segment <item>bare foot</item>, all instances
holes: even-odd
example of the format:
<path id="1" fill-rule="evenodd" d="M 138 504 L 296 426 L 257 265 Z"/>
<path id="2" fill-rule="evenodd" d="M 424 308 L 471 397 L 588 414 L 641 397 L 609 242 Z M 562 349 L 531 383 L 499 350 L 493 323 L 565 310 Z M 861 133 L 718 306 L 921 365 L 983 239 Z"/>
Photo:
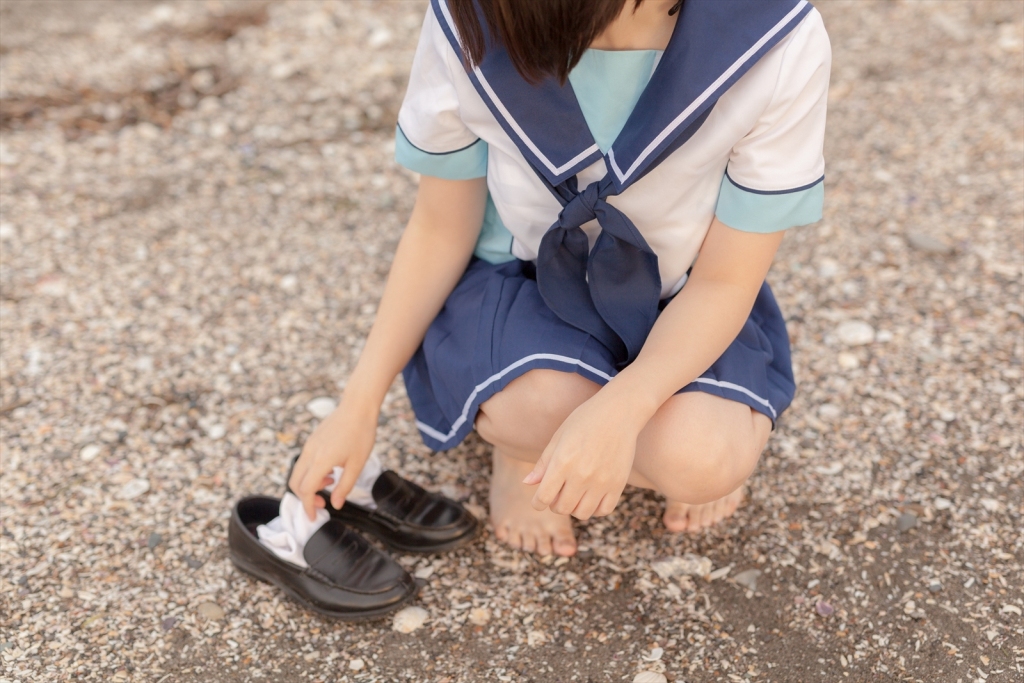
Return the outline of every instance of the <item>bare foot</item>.
<path id="1" fill-rule="evenodd" d="M 718 500 L 706 504 L 692 505 L 668 500 L 663 518 L 663 522 L 668 530 L 676 532 L 687 531 L 695 533 L 709 527 L 734 513 L 744 498 L 745 486 L 741 486 L 733 492 Z"/>
<path id="2" fill-rule="evenodd" d="M 530 505 L 537 487 L 522 485 L 522 480 L 533 468 L 532 464 L 505 456 L 494 450 L 490 492 L 490 514 L 496 537 L 510 546 L 545 556 L 553 553 L 562 556 L 574 555 L 577 548 L 570 517 L 556 514 L 547 509 L 539 513 Z"/>

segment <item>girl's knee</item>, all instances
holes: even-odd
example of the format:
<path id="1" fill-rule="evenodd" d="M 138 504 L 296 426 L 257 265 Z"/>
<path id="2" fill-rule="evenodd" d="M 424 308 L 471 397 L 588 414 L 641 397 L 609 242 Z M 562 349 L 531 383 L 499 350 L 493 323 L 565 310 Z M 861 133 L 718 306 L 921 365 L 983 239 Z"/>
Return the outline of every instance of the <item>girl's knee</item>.
<path id="1" fill-rule="evenodd" d="M 594 395 L 600 386 L 576 374 L 546 369 L 531 370 L 514 380 L 504 389 L 481 405 L 476 424 L 477 430 L 483 439 L 495 445 L 505 444 L 542 450 L 561 424 L 573 410 Z"/>
<path id="2" fill-rule="evenodd" d="M 679 414 L 660 420 L 638 445 L 643 445 L 643 452 L 638 451 L 638 456 L 644 459 L 643 467 L 653 473 L 647 477 L 657 486 L 661 493 L 670 499 L 695 504 L 716 500 L 736 490 L 753 473 L 770 430 L 771 422 L 767 420 L 767 430 L 762 429 L 763 425 L 752 419 L 749 409 L 742 405 L 735 420 L 722 420 L 720 415 Z"/>

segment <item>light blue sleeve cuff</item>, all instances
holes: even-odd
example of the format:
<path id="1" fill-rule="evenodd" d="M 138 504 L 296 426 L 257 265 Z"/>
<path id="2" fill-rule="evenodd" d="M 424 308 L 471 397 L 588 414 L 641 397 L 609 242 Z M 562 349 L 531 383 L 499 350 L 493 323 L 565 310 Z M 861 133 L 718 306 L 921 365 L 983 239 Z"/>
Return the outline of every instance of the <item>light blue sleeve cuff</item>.
<path id="1" fill-rule="evenodd" d="M 465 180 L 486 177 L 488 146 L 481 138 L 464 148 L 444 153 L 433 153 L 422 150 L 411 143 L 405 135 L 400 127 L 396 127 L 395 161 L 404 167 L 419 174 L 451 180 Z"/>
<path id="2" fill-rule="evenodd" d="M 760 191 L 740 186 L 725 173 L 722 182 L 715 215 L 725 225 L 741 231 L 759 233 L 771 233 L 816 222 L 822 218 L 824 195 L 824 177 L 807 186 L 781 191 Z"/>

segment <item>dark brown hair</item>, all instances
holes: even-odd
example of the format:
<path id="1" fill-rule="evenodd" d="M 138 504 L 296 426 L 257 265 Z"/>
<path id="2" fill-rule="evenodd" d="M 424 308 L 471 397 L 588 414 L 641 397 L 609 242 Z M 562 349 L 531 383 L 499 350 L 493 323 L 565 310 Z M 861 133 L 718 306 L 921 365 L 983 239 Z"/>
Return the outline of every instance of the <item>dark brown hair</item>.
<path id="1" fill-rule="evenodd" d="M 477 14 L 478 7 L 484 19 L 491 40 L 504 46 L 515 68 L 527 81 L 536 83 L 551 75 L 563 83 L 591 42 L 622 12 L 627 0 L 447 0 L 460 37 L 469 66 L 478 65 L 484 57 L 486 46 L 485 35 Z M 634 8 L 644 0 L 634 0 Z"/>

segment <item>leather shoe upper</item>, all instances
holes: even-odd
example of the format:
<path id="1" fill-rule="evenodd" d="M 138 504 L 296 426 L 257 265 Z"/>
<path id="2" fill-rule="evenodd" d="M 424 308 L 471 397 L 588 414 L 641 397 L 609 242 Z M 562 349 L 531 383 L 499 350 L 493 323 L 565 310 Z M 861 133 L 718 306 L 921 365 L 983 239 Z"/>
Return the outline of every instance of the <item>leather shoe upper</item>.
<path id="1" fill-rule="evenodd" d="M 385 470 L 374 483 L 371 494 L 377 507 L 373 509 L 347 501 L 340 509 L 334 508 L 326 491 L 320 492 L 332 517 L 375 536 L 392 548 L 406 552 L 434 552 L 452 549 L 469 542 L 475 537 L 480 527 L 478 520 L 457 502 L 435 493 L 430 492 L 390 470 Z M 292 477 L 289 470 L 288 481 Z"/>
<path id="2" fill-rule="evenodd" d="M 406 602 L 418 590 L 415 581 L 402 567 L 338 519 L 330 519 L 306 543 L 303 557 L 309 565 L 306 569 L 283 560 L 259 542 L 255 528 L 278 516 L 280 500 L 274 498 L 253 496 L 241 499 L 234 508 L 229 528 L 229 543 L 232 560 L 243 569 L 278 585 L 301 602 L 321 613 L 341 618 L 356 618 L 384 613 Z"/>

